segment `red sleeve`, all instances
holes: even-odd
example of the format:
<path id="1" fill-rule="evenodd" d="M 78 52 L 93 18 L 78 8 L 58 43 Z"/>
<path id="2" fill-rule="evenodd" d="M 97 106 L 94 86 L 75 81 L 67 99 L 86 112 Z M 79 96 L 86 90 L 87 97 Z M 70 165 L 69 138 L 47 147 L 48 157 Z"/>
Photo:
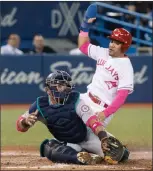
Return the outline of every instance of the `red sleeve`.
<path id="1" fill-rule="evenodd" d="M 125 102 L 126 98 L 127 99 L 129 92 L 129 90 L 124 90 L 126 89 L 122 90 L 119 90 L 117 93 L 117 95 L 110 106 L 109 106 L 103 111 L 106 117 L 110 116 L 111 115 L 117 111 Z"/>
<path id="2" fill-rule="evenodd" d="M 19 126 L 19 122 L 20 122 L 25 118 L 22 116 L 20 116 L 17 121 L 16 124 L 16 129 L 20 132 L 25 132 L 30 128 L 24 128 L 24 129 Z"/>

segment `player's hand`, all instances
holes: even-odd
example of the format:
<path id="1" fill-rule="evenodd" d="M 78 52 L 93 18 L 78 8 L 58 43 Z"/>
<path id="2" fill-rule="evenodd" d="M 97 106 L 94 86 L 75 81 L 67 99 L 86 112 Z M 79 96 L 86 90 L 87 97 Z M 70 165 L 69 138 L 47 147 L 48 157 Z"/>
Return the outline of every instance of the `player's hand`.
<path id="1" fill-rule="evenodd" d="M 107 151 L 110 151 L 110 148 L 108 148 L 108 142 L 107 144 L 108 138 L 107 137 L 101 140 L 101 147 L 104 153 Z"/>
<path id="2" fill-rule="evenodd" d="M 96 114 L 98 118 L 99 122 L 103 122 L 106 118 L 104 112 L 97 112 Z"/>
<path id="3" fill-rule="evenodd" d="M 32 113 L 26 118 L 25 119 L 25 124 L 31 127 L 32 126 L 34 125 L 38 118 L 38 110 L 36 110 L 36 111 Z"/>
<path id="4" fill-rule="evenodd" d="M 84 15 L 83 20 L 81 24 L 80 30 L 85 32 L 89 32 L 90 27 L 91 29 L 92 23 L 96 20 L 97 12 L 97 5 L 98 4 L 94 3 L 90 5 L 87 9 Z"/>
<path id="5" fill-rule="evenodd" d="M 90 18 L 90 20 L 89 18 L 87 22 L 89 23 L 93 23 L 96 19 L 97 18 Z"/>

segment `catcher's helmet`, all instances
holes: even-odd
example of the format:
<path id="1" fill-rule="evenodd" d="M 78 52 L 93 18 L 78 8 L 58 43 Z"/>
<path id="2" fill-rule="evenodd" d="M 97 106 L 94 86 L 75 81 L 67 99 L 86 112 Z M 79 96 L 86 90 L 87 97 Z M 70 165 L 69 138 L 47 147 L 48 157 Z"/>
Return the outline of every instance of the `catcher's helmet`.
<path id="1" fill-rule="evenodd" d="M 52 97 L 53 97 L 55 101 L 56 99 L 56 103 L 60 104 L 64 104 L 67 99 L 69 94 L 72 90 L 74 87 L 73 83 L 72 85 L 72 80 L 70 75 L 66 72 L 64 71 L 60 71 L 58 70 L 48 75 L 48 77 L 46 79 L 45 83 L 45 87 L 49 89 L 51 92 Z"/>
<path id="2" fill-rule="evenodd" d="M 116 40 L 123 43 L 122 47 L 122 51 L 125 52 L 130 46 L 132 42 L 132 36 L 126 29 L 122 28 L 115 28 L 117 29 L 113 30 L 110 36 L 108 36 L 108 38 Z"/>

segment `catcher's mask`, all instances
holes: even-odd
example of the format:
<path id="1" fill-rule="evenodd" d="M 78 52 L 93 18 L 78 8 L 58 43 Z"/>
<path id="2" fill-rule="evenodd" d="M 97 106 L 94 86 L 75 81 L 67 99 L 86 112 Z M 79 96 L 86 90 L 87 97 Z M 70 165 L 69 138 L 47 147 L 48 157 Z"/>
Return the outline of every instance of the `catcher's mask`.
<path id="1" fill-rule="evenodd" d="M 50 97 L 51 103 L 54 104 L 60 104 L 64 105 L 64 104 L 68 97 L 70 92 L 71 92 L 74 87 L 73 83 L 72 85 L 72 80 L 70 75 L 66 72 L 64 71 L 60 71 L 58 70 L 48 75 L 48 77 L 46 79 L 45 86 L 45 90 Z"/>

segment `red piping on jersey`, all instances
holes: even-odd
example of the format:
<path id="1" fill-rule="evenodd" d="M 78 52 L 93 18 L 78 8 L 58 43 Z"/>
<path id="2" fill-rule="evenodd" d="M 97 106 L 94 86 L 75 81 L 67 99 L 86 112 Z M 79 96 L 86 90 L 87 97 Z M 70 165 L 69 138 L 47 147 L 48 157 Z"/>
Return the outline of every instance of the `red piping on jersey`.
<path id="1" fill-rule="evenodd" d="M 117 91 L 117 94 L 111 105 L 109 106 L 103 111 L 106 118 L 114 113 L 124 104 L 126 99 L 127 99 L 129 91 L 130 90 L 124 90 L 126 89 L 122 90 L 124 89 Z"/>
<path id="2" fill-rule="evenodd" d="M 20 116 L 17 121 L 16 124 L 16 129 L 20 132 L 25 132 L 30 128 L 24 128 L 24 129 L 19 126 L 19 122 L 20 122 L 25 118 L 21 116 Z"/>

